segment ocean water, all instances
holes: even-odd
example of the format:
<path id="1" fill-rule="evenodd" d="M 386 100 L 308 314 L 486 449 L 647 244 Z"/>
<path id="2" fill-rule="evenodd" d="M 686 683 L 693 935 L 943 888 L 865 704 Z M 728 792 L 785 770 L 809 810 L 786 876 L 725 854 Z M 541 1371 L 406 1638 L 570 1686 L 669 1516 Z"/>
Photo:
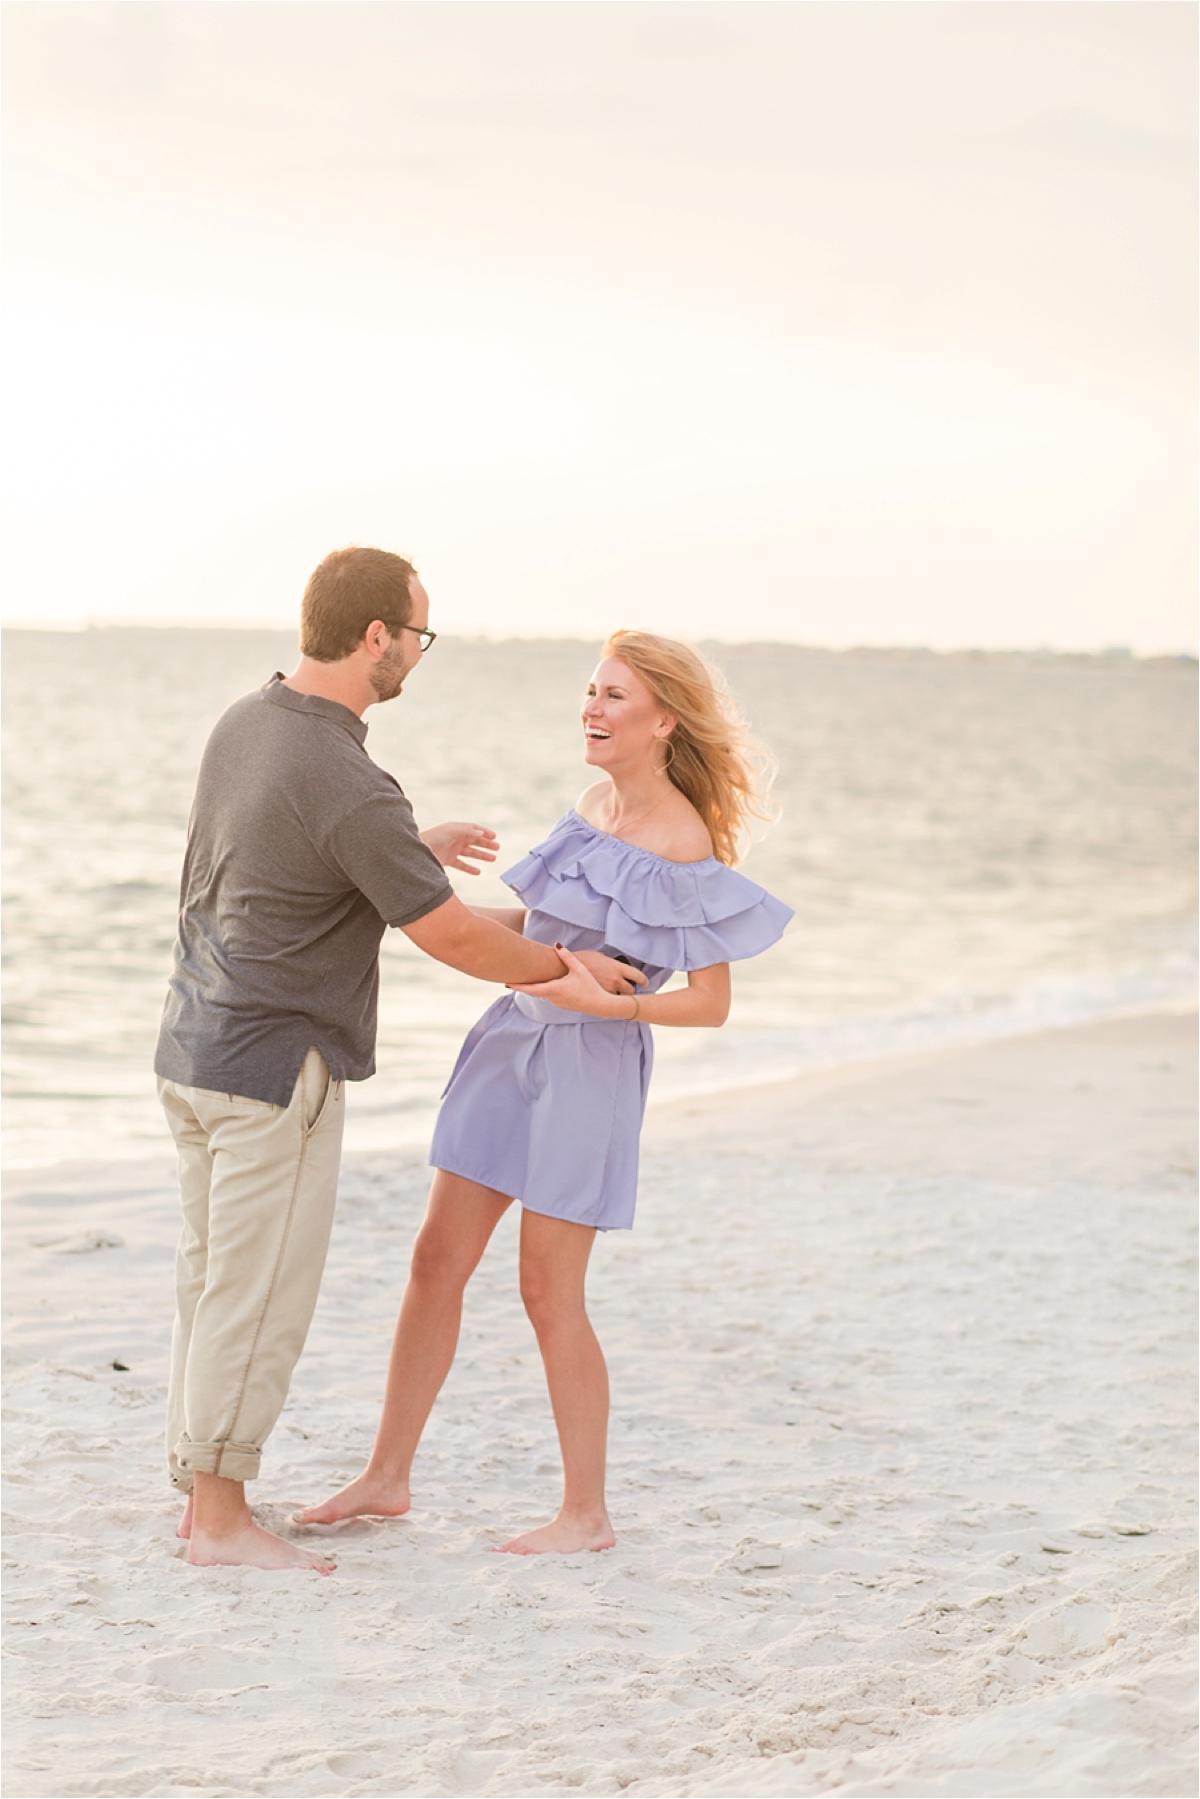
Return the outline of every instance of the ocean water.
<path id="1" fill-rule="evenodd" d="M 745 869 L 796 908 L 796 920 L 776 951 L 736 970 L 733 1019 L 722 1032 L 656 1031 L 655 1098 L 714 1091 L 834 1064 L 1098 1017 L 1127 1007 L 1191 1002 L 1195 980 L 1196 665 L 1104 657 L 813 651 L 789 645 L 712 646 L 746 714 L 778 757 L 781 819 L 756 842 Z M 210 725 L 227 703 L 295 660 L 295 638 L 272 632 L 110 629 L 71 633 L 4 633 L 5 1161 L 19 1166 L 158 1153 L 168 1146 L 149 1067 L 173 941 L 178 877 L 195 768 Z M 439 640 L 399 701 L 368 713 L 370 753 L 399 778 L 423 822 L 467 817 L 499 831 L 505 867 L 542 835 L 585 785 L 576 710 L 596 646 L 579 642 Z M 495 994 L 423 958 L 398 932 L 386 934 L 377 1076 L 351 1089 L 347 1147 L 381 1149 L 423 1137 L 463 1032 Z M 493 876 L 454 878 L 467 900 L 502 904 L 507 893 Z"/>

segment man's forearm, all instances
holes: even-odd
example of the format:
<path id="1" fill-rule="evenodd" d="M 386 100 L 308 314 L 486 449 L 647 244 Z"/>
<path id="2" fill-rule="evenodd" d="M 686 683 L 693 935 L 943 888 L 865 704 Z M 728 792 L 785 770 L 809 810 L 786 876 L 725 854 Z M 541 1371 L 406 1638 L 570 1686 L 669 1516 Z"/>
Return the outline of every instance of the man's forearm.
<path id="1" fill-rule="evenodd" d="M 523 908 L 506 908 L 469 906 L 468 910 L 477 918 L 489 919 L 518 934 L 522 934 L 527 914 Z"/>
<path id="2" fill-rule="evenodd" d="M 455 896 L 415 923 L 402 927 L 406 936 L 424 953 L 466 974 L 485 981 L 532 983 L 557 979 L 565 970 L 565 965 L 551 947 L 520 935 L 494 920 L 477 916 Z"/>

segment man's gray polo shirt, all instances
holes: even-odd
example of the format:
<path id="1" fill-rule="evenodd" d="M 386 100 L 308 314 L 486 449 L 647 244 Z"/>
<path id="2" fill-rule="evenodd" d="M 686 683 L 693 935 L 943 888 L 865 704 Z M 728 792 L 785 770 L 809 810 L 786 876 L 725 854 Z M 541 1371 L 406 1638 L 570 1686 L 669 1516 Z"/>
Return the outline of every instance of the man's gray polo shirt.
<path id="1" fill-rule="evenodd" d="M 201 761 L 182 877 L 178 939 L 154 1064 L 157 1074 L 183 1084 L 286 1105 L 309 1047 L 320 1049 L 335 1079 L 363 1080 L 374 1072 L 379 947 L 385 927 L 411 924 L 445 902 L 453 893 L 442 866 L 419 837 L 411 806 L 396 782 L 367 756 L 365 723 L 341 704 L 293 692 L 277 674 L 264 688 L 234 703 L 216 724 Z"/>

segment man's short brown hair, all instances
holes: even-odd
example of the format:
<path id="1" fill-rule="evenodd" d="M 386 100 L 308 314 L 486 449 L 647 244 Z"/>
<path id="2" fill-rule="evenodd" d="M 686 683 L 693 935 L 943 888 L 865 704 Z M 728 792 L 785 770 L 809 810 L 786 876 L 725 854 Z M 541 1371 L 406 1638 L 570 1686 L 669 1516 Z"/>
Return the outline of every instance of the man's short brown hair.
<path id="1" fill-rule="evenodd" d="M 302 655 L 320 662 L 336 662 L 353 653 L 362 641 L 370 624 L 379 619 L 395 637 L 411 616 L 410 581 L 416 572 L 412 564 L 401 556 L 374 548 L 350 547 L 330 553 L 311 575 L 302 600 L 300 646 Z"/>

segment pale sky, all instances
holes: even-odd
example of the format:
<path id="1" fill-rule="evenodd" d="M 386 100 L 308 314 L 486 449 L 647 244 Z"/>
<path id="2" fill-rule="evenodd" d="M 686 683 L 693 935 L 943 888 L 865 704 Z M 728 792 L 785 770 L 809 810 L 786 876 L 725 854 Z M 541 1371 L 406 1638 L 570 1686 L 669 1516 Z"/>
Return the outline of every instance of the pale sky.
<path id="1" fill-rule="evenodd" d="M 379 543 L 416 559 L 440 630 L 585 636 L 630 624 L 700 637 L 858 643 L 1179 650 L 1195 647 L 1195 6 L 1170 0 L 941 0 L 420 0 L 126 0 L 118 4 L 21 1 L 3 7 L 8 438 L 4 618 L 69 626 L 93 619 L 290 624 L 314 562 L 342 542 Z"/>

